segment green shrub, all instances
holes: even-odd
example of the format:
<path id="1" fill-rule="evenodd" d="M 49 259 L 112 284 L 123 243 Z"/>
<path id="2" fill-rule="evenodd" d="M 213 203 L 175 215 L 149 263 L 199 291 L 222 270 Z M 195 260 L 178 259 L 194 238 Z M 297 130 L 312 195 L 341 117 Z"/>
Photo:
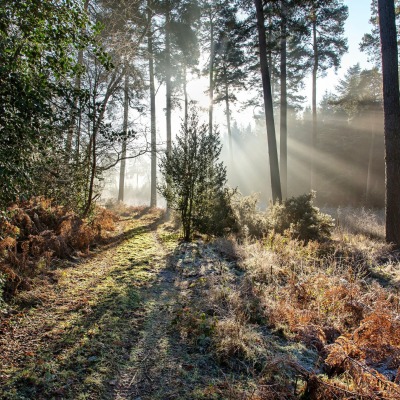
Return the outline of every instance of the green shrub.
<path id="1" fill-rule="evenodd" d="M 253 194 L 248 196 L 243 196 L 239 193 L 235 193 L 232 197 L 231 201 L 235 222 L 234 231 L 236 231 L 240 236 L 245 237 L 247 236 L 259 238 L 266 234 L 270 228 L 266 213 L 261 212 L 257 209 L 259 198 L 257 194 Z"/>
<path id="2" fill-rule="evenodd" d="M 273 205 L 268 211 L 268 217 L 272 228 L 278 233 L 287 235 L 306 242 L 313 240 L 318 241 L 325 240 L 330 237 L 334 225 L 334 221 L 329 215 L 321 213 L 319 209 L 312 204 L 315 197 L 315 191 L 310 193 L 301 195 L 297 197 L 293 197 L 286 200 L 281 204 Z"/>
<path id="3" fill-rule="evenodd" d="M 236 192 L 226 188 L 223 188 L 213 193 L 208 200 L 203 202 L 203 206 L 200 213 L 194 216 L 193 223 L 194 228 L 200 233 L 208 235 L 219 236 L 219 237 L 230 232 L 235 231 L 236 225 L 236 220 L 232 206 L 232 196 Z"/>

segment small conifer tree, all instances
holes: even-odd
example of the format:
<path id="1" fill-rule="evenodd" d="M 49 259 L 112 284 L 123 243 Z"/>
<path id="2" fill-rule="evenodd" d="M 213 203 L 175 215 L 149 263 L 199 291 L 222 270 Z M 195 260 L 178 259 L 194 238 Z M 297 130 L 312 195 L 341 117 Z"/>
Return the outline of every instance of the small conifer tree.
<path id="1" fill-rule="evenodd" d="M 167 199 L 170 208 L 178 212 L 181 218 L 182 223 L 184 240 L 189 241 L 194 231 L 209 234 L 221 234 L 232 214 L 229 205 L 229 192 L 224 188 L 226 181 L 226 170 L 222 163 L 217 161 L 222 149 L 217 131 L 209 132 L 208 126 L 199 122 L 197 110 L 192 106 L 189 112 L 187 124 L 183 123 L 170 154 L 165 154 L 160 161 L 160 169 L 164 179 L 164 183 L 158 187 L 159 192 Z"/>

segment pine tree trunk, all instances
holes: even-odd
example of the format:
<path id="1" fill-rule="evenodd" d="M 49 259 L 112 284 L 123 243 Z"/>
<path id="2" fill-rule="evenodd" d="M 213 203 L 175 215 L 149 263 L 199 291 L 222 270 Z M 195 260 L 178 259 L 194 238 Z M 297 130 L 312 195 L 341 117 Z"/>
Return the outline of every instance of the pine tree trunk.
<path id="1" fill-rule="evenodd" d="M 124 200 L 125 177 L 126 171 L 126 165 L 127 143 L 128 124 L 129 104 L 129 100 L 128 96 L 129 86 L 129 77 L 127 72 L 125 76 L 124 93 L 124 107 L 123 128 L 123 132 L 124 136 L 122 144 L 121 161 L 120 167 L 119 188 L 118 201 L 123 202 Z"/>
<path id="2" fill-rule="evenodd" d="M 150 126 L 151 134 L 151 186 L 150 203 L 150 207 L 157 207 L 157 157 L 156 118 L 155 87 L 154 66 L 153 43 L 152 20 L 151 1 L 149 0 L 148 5 L 147 14 L 149 22 L 148 33 L 148 46 L 149 68 L 150 92 L 150 108 L 151 128 Z"/>
<path id="3" fill-rule="evenodd" d="M 376 115 L 375 110 L 375 106 L 373 105 L 370 111 L 370 144 L 368 162 L 367 172 L 366 189 L 365 202 L 366 206 L 370 205 L 371 196 L 372 180 L 373 158 L 374 158 L 375 136 L 375 119 Z"/>
<path id="4" fill-rule="evenodd" d="M 272 99 L 270 78 L 267 61 L 267 52 L 266 35 L 264 15 L 263 11 L 262 0 L 254 0 L 256 10 L 257 18 L 258 37 L 260 57 L 260 64 L 262 79 L 265 111 L 267 132 L 270 169 L 271 178 L 272 198 L 274 204 L 277 200 L 281 203 L 282 197 L 279 169 L 277 149 L 275 130 Z"/>
<path id="5" fill-rule="evenodd" d="M 210 33 L 210 52 L 209 75 L 209 131 L 211 135 L 213 128 L 213 111 L 214 83 L 214 49 L 214 26 L 212 21 L 211 20 Z"/>
<path id="6" fill-rule="evenodd" d="M 267 23 L 268 25 L 267 44 L 268 42 L 267 51 L 268 68 L 271 85 L 271 93 L 272 99 L 274 99 L 275 93 L 274 76 L 274 72 L 272 54 L 272 48 L 273 46 L 272 41 L 273 25 L 271 16 L 269 16 L 269 19 Z"/>
<path id="7" fill-rule="evenodd" d="M 313 53 L 314 61 L 312 75 L 312 133 L 311 166 L 311 176 L 310 178 L 311 190 L 316 190 L 316 180 L 315 167 L 317 155 L 317 110 L 316 89 L 317 83 L 318 61 L 318 51 L 317 42 L 316 23 L 315 16 L 313 23 Z"/>
<path id="8" fill-rule="evenodd" d="M 227 127 L 229 143 L 230 161 L 232 169 L 234 168 L 233 153 L 232 137 L 231 128 L 231 116 L 229 98 L 229 89 L 228 84 L 225 80 L 225 97 L 226 109 Z"/>
<path id="9" fill-rule="evenodd" d="M 280 75 L 281 86 L 280 119 L 280 169 L 282 189 L 282 194 L 285 199 L 287 196 L 287 47 L 286 32 L 287 28 L 286 23 L 286 15 L 285 0 L 281 0 L 282 15 L 281 24 L 281 56 Z"/>
<path id="10" fill-rule="evenodd" d="M 400 247 L 400 113 L 399 90 L 397 37 L 395 19 L 395 11 L 394 0 L 378 0 L 382 57 L 383 92 L 384 108 L 384 120 L 386 172 L 386 240 L 390 243 L 394 243 L 396 247 Z"/>
<path id="11" fill-rule="evenodd" d="M 187 129 L 188 123 L 188 102 L 187 83 L 187 74 L 186 65 L 184 66 L 183 77 L 183 82 L 184 102 L 184 121 L 185 129 Z"/>
<path id="12" fill-rule="evenodd" d="M 170 37 L 170 8 L 169 1 L 167 1 L 166 20 L 166 31 L 165 42 L 166 64 L 166 114 L 167 148 L 167 155 L 170 156 L 172 149 L 172 128 L 171 121 L 172 103 L 171 99 L 172 95 L 171 67 L 171 60 Z M 166 217 L 169 218 L 170 216 L 170 208 L 167 202 L 167 206 Z"/>

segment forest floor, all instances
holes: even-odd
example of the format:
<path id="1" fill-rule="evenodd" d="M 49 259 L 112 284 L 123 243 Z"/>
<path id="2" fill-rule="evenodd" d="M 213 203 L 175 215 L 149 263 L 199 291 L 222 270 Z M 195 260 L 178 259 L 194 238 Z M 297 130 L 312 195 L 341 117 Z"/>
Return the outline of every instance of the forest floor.
<path id="1" fill-rule="evenodd" d="M 382 285 L 361 289 L 344 270 L 328 271 L 329 279 L 324 279 L 312 260 L 306 279 L 292 264 L 285 271 L 283 265 L 289 247 L 284 239 L 269 245 L 276 252 L 281 252 L 280 259 L 258 244 L 249 244 L 245 255 L 238 255 L 234 242 L 224 239 L 208 242 L 198 239 L 191 243 L 181 243 L 177 229 L 165 222 L 162 210 L 137 210 L 134 214 L 121 219 L 115 232 L 105 245 L 99 246 L 86 257 L 74 262 L 58 261 L 47 273 L 47 282 L 19 295 L 14 308 L 0 315 L 0 399 L 131 399 L 135 400 L 202 399 L 297 399 L 308 382 L 333 387 L 315 375 L 321 372 L 322 357 L 327 355 L 324 345 L 335 342 L 339 335 L 362 324 L 363 312 L 354 297 L 373 292 L 382 297 L 384 286 L 398 288 L 397 274 L 394 262 L 373 279 L 382 280 Z M 383 390 L 391 399 L 400 398 L 400 389 L 389 381 L 396 378 L 396 362 L 385 370 L 381 380 L 388 378 Z M 350 398 L 355 389 L 350 382 L 354 378 L 348 373 L 345 384 L 340 383 L 330 398 Z M 315 250 L 312 246 L 305 249 L 294 243 L 291 247 L 291 259 L 295 264 L 294 252 L 305 260 Z M 390 342 L 386 351 L 400 357 L 398 342 Z M 383 314 L 381 305 L 380 311 L 394 330 L 396 322 L 389 322 L 390 310 Z M 279 312 L 269 311 L 271 298 L 276 302 Z M 340 294 L 330 293 L 334 279 Z M 288 309 L 297 302 L 302 302 L 301 308 Z M 393 301 L 398 314 L 399 295 Z M 304 296 L 309 296 L 310 305 L 304 306 Z M 370 294 L 366 302 L 378 303 Z M 303 398 L 327 398 L 321 390 L 320 396 Z M 338 327 L 336 333 L 330 325 Z M 385 339 L 382 329 L 379 334 Z"/>
<path id="2" fill-rule="evenodd" d="M 59 262 L 48 272 L 49 282 L 20 295 L 17 301 L 20 306 L 2 315 L 0 319 L 0 399 L 179 399 L 203 398 L 213 378 L 223 373 L 205 352 L 193 352 L 181 339 L 174 325 L 189 301 L 191 285 L 200 278 L 197 259 L 203 258 L 195 244 L 180 244 L 175 229 L 163 223 L 163 213 L 158 210 L 149 213 L 140 211 L 136 214 L 120 222 L 117 232 L 107 245 L 99 247 L 87 257 L 77 263 Z"/>

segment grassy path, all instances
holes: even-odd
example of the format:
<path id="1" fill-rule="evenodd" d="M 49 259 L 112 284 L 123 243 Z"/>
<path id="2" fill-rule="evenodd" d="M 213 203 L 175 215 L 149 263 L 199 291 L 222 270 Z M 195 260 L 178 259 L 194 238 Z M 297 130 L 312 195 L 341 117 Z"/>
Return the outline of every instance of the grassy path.
<path id="1" fill-rule="evenodd" d="M 169 349 L 167 330 L 170 312 L 165 312 L 176 303 L 177 295 L 174 285 L 177 274 L 170 269 L 167 256 L 177 244 L 175 235 L 162 231 L 163 241 L 158 239 L 157 226 L 161 221 L 161 214 L 154 213 L 134 217 L 124 223 L 123 230 L 106 245 L 89 258 L 78 265 L 60 266 L 51 273 L 51 280 L 56 282 L 29 293 L 27 301 L 36 306 L 24 308 L 18 313 L 0 320 L 0 398 L 9 399 L 113 399 L 134 398 L 134 393 L 140 395 L 155 391 L 155 376 L 161 372 L 165 376 L 165 368 L 176 369 L 165 356 Z"/>
<path id="2" fill-rule="evenodd" d="M 220 276 L 224 265 L 211 247 L 203 243 L 179 244 L 177 232 L 162 221 L 163 217 L 159 211 L 132 215 L 120 224 L 119 231 L 108 242 L 78 264 L 63 262 L 45 274 L 49 282 L 20 295 L 19 302 L 26 303 L 19 312 L 0 318 L 0 399 L 14 400 L 33 399 L 37 400 L 60 399 L 170 400 L 177 399 L 197 400 L 235 398 L 218 394 L 220 384 L 224 393 L 230 390 L 230 381 L 247 384 L 249 372 L 242 376 L 228 376 L 218 364 L 209 350 L 211 333 L 214 328 L 214 319 L 201 310 L 209 277 Z"/>

